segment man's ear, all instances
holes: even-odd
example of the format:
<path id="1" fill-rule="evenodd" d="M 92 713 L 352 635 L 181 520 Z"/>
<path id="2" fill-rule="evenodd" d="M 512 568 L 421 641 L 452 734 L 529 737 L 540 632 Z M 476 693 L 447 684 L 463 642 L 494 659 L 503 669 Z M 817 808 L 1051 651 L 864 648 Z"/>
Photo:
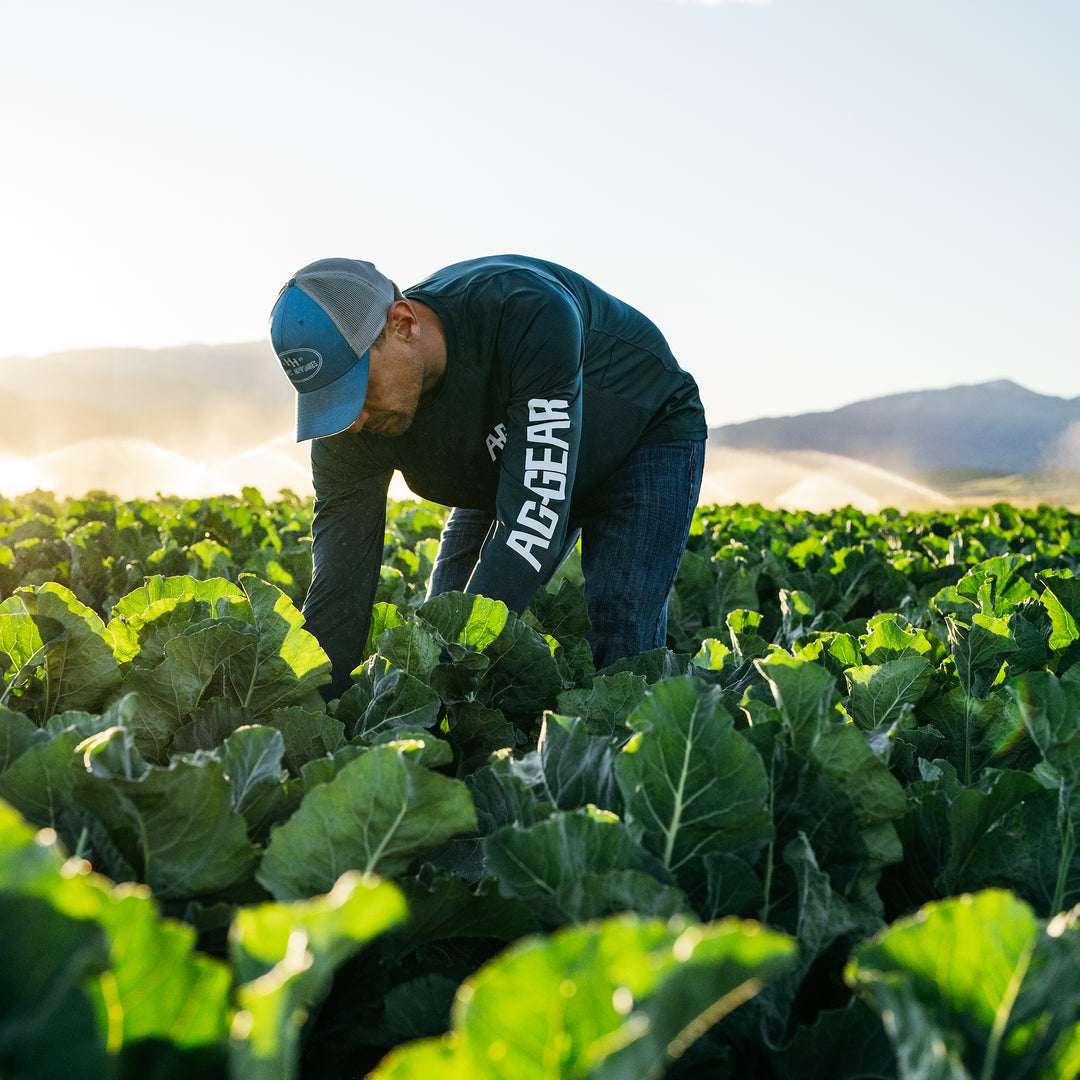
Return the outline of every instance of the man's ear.
<path id="1" fill-rule="evenodd" d="M 419 333 L 419 322 L 415 310 L 407 299 L 401 299 L 393 302 L 388 310 L 387 319 L 387 329 L 389 333 L 393 333 L 407 341 L 413 341 Z"/>

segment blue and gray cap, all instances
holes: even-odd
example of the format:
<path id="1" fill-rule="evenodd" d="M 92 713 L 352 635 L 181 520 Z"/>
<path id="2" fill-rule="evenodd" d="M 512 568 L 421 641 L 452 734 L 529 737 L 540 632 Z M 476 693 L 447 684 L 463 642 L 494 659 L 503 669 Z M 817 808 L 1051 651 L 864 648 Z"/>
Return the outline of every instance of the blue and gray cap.
<path id="1" fill-rule="evenodd" d="M 343 258 L 316 260 L 298 271 L 281 290 L 270 316 L 270 338 L 281 364 L 297 392 L 296 437 L 298 442 L 335 434 L 350 426 L 361 411 L 367 391 L 370 347 L 385 326 L 388 310 L 394 299 L 394 285 L 369 262 Z"/>

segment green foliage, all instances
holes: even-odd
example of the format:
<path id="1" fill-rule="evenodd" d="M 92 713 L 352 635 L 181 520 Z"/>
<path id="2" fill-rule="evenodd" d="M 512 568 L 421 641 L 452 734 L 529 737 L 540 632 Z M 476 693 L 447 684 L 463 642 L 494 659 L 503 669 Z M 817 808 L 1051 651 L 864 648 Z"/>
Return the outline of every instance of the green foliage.
<path id="1" fill-rule="evenodd" d="M 427 504 L 391 505 L 367 658 L 340 699 L 323 702 L 329 665 L 298 611 L 310 577 L 309 502 L 245 499 L 119 503 L 101 495 L 60 503 L 40 495 L 0 505 L 0 954 L 0 1075 L 316 1077 L 320 1076 L 771 1077 L 1040 1077 L 1080 1075 L 1076 937 L 1069 911 L 1080 902 L 1080 544 L 1076 518 L 1064 511 L 1005 507 L 937 514 L 788 514 L 755 507 L 701 507 L 669 605 L 669 646 L 595 670 L 578 574 L 566 573 L 519 617 L 485 597 L 424 594 L 443 513 Z"/>
<path id="2" fill-rule="evenodd" d="M 1005 891 L 990 890 L 931 903 L 915 917 L 905 918 L 857 949 L 848 971 L 848 980 L 886 1017 L 886 1029 L 897 1050 L 899 1080 L 918 1077 L 965 1078 L 1017 1077 L 1061 1078 L 1077 1076 L 1077 1023 L 1080 1018 L 1080 999 L 1075 991 L 1075 971 L 1080 958 L 1080 936 L 1071 919 L 1038 920 L 1029 906 Z"/>
<path id="3" fill-rule="evenodd" d="M 600 1080 L 657 1075 L 682 1054 L 695 1037 L 791 964 L 795 947 L 791 940 L 757 926 L 732 920 L 704 926 L 681 919 L 666 921 L 624 916 L 565 930 L 548 938 L 526 938 L 463 984 L 455 999 L 450 1037 L 411 1044 L 391 1056 L 373 1074 L 374 1080 L 403 1080 L 433 1076 L 546 1078 L 590 1076 Z"/>
<path id="4" fill-rule="evenodd" d="M 119 1076 L 145 1045 L 159 1039 L 174 1048 L 176 1059 L 213 1066 L 225 1053 L 228 1031 L 230 975 L 226 964 L 194 951 L 195 933 L 190 927 L 161 917 L 145 886 L 114 884 L 90 872 L 86 861 L 66 858 L 49 830 L 36 831 L 13 810 L 0 802 L 0 942 L 5 986 L 0 1017 L 0 1068 L 7 1077 L 52 1077 L 65 1074 L 108 1077 Z"/>

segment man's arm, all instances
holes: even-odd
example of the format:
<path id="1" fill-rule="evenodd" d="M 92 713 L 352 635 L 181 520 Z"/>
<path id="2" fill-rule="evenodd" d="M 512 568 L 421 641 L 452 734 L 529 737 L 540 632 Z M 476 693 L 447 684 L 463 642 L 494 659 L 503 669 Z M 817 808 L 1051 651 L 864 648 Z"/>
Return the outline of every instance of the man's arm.
<path id="1" fill-rule="evenodd" d="M 307 629 L 315 635 L 332 663 L 332 682 L 321 690 L 327 700 L 338 697 L 351 686 L 350 672 L 361 662 L 381 567 L 385 527 L 386 499 L 392 470 L 359 468 L 352 455 L 345 452 L 354 436 L 313 440 L 311 454 L 313 478 L 316 496 L 312 534 L 313 578 L 303 609 Z"/>
<path id="2" fill-rule="evenodd" d="M 522 612 L 534 593 L 553 574 L 565 543 L 581 433 L 582 379 L 584 332 L 580 310 L 561 288 L 522 289 L 506 302 L 499 351 L 507 380 L 506 443 L 502 453 L 496 501 L 495 527 L 485 544 L 466 591 L 503 600 L 514 612 Z"/>

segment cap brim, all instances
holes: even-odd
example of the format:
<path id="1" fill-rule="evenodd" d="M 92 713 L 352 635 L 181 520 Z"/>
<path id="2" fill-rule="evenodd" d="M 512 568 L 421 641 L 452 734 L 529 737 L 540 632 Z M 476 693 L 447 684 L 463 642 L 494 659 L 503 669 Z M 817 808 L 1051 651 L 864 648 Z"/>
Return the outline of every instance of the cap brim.
<path id="1" fill-rule="evenodd" d="M 356 420 L 364 404 L 368 380 L 370 350 L 366 351 L 355 364 L 337 379 L 324 387 L 297 394 L 296 415 L 296 442 L 325 437 L 344 431 Z"/>

